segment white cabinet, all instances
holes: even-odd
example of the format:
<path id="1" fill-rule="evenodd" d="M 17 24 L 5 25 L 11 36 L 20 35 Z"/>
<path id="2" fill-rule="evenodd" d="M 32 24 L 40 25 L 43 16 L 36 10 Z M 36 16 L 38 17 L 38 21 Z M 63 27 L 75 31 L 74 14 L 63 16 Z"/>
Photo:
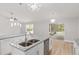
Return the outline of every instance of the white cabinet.
<path id="1" fill-rule="evenodd" d="M 36 46 L 32 48 L 25 52 L 25 55 L 39 55 L 39 51 L 38 46 Z"/>
<path id="2" fill-rule="evenodd" d="M 1 55 L 8 54 L 9 54 L 11 50 L 9 45 L 10 39 L 3 39 L 5 40 L 0 40 L 1 48 L 0 46 L 1 54 L 0 52 Z"/>
<path id="3" fill-rule="evenodd" d="M 43 45 L 44 47 L 43 43 L 44 42 L 41 43 L 27 51 L 26 50 L 26 55 L 43 55 L 44 53 L 44 49 Z"/>
<path id="4" fill-rule="evenodd" d="M 10 54 L 12 51 L 12 47 L 11 49 L 10 43 L 14 41 L 21 41 L 22 42 L 24 38 L 25 37 L 22 36 L 18 37 L 9 38 L 1 40 L 0 41 L 0 53 L 1 55 Z"/>

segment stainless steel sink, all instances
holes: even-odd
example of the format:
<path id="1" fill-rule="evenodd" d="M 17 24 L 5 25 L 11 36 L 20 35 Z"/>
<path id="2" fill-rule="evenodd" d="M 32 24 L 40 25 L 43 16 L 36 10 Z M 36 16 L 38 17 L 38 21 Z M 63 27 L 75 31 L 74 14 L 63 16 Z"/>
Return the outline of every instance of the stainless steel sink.
<path id="1" fill-rule="evenodd" d="M 39 41 L 40 40 L 35 39 L 31 39 L 31 40 L 26 41 L 28 42 L 22 42 L 18 44 L 22 46 L 25 47 L 30 46 L 31 45 Z"/>
<path id="2" fill-rule="evenodd" d="M 34 39 L 29 40 L 30 43 L 35 43 L 39 41 L 40 40 Z"/>
<path id="3" fill-rule="evenodd" d="M 24 47 L 32 45 L 32 43 L 21 42 L 21 43 L 18 44 L 22 46 Z"/>

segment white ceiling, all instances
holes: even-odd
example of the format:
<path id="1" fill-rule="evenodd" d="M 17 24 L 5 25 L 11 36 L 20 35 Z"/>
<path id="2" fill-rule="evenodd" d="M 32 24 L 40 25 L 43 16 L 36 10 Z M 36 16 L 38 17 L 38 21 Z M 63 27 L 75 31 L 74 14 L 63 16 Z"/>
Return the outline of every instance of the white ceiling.
<path id="1" fill-rule="evenodd" d="M 79 16 L 79 4 L 77 3 L 69 3 L 71 4 L 65 3 L 46 3 L 42 4 L 40 3 L 41 6 L 39 10 L 33 11 L 28 7 L 27 8 L 27 4 L 22 4 L 20 7 L 19 3 L 5 3 L 3 4 L 4 3 L 0 4 L 0 17 L 2 17 L 6 19 L 10 18 L 11 16 L 11 14 L 9 13 L 13 12 L 15 17 L 17 17 L 19 21 L 26 22 L 36 21 L 45 20 L 50 20 L 52 18 L 58 18 L 56 19 L 61 18 L 78 18 Z"/>

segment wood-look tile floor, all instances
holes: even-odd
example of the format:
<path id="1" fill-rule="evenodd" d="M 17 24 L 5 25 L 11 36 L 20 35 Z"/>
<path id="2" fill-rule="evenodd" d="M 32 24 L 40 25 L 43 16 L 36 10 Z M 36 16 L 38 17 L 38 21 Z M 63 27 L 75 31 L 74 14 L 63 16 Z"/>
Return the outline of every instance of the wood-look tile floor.
<path id="1" fill-rule="evenodd" d="M 65 42 L 64 40 L 54 40 L 52 44 L 52 48 L 49 52 L 50 55 L 73 55 L 73 43 L 69 42 Z"/>

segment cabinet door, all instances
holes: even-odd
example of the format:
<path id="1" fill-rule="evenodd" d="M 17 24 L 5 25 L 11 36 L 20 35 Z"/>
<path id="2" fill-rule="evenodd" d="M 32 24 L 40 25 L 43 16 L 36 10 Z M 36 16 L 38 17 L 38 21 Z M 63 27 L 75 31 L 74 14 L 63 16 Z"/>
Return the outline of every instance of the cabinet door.
<path id="1" fill-rule="evenodd" d="M 9 45 L 10 39 L 3 39 L 5 40 L 1 40 L 0 45 L 1 43 L 1 53 L 2 55 L 7 54 L 9 54 L 11 50 L 10 48 L 11 48 Z"/>
<path id="2" fill-rule="evenodd" d="M 26 55 L 43 55 L 44 53 L 44 47 L 43 43 L 41 43 L 37 45 L 24 52 L 21 51 L 15 48 L 13 48 L 13 54 L 16 55 L 16 54 L 23 55 L 21 54 Z"/>
<path id="3" fill-rule="evenodd" d="M 38 46 L 34 46 L 36 47 L 33 47 L 29 50 L 24 53 L 27 55 L 39 55 L 39 53 Z"/>
<path id="4" fill-rule="evenodd" d="M 44 55 L 44 43 L 43 42 L 41 43 L 27 51 L 26 54 L 27 55 Z"/>
<path id="5" fill-rule="evenodd" d="M 21 37 L 17 37 L 11 38 L 0 40 L 0 54 L 4 54 L 2 55 L 7 54 L 11 53 L 12 49 L 12 47 L 10 45 L 11 42 L 19 41 L 22 42 L 24 38 L 22 35 Z"/>
<path id="6" fill-rule="evenodd" d="M 26 54 L 31 55 L 44 55 L 44 42 L 41 43 L 36 46 L 32 48 L 28 51 L 27 52 Z"/>

